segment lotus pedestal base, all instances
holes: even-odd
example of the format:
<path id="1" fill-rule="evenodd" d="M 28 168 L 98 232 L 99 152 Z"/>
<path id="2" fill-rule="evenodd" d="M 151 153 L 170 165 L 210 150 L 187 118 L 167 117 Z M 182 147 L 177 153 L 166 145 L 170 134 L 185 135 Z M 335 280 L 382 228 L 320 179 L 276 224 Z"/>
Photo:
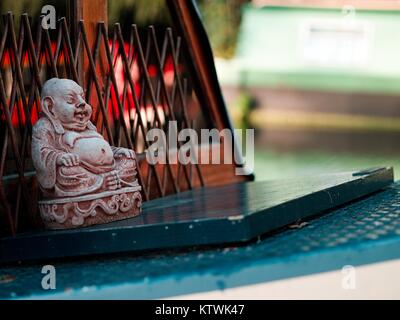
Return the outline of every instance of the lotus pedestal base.
<path id="1" fill-rule="evenodd" d="M 102 224 L 133 217 L 140 214 L 142 200 L 140 192 L 141 188 L 139 185 L 132 187 L 128 187 L 112 191 L 108 191 L 100 193 L 74 197 L 50 199 L 39 201 L 39 208 L 42 219 L 47 229 L 68 229 L 88 226 L 98 224 Z"/>

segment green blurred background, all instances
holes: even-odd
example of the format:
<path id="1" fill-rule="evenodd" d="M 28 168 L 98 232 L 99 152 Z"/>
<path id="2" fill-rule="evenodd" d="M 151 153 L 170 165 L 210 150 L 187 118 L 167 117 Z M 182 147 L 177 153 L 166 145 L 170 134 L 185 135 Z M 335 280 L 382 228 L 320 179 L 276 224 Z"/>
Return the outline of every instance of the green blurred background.
<path id="1" fill-rule="evenodd" d="M 351 170 L 377 166 L 394 166 L 396 179 L 400 177 L 400 45 L 400 5 L 392 1 L 270 1 L 266 0 L 246 1 L 201 1 L 200 6 L 216 59 L 217 71 L 227 105 L 237 127 L 256 127 L 255 175 L 257 179 L 274 179 L 292 176 Z"/>

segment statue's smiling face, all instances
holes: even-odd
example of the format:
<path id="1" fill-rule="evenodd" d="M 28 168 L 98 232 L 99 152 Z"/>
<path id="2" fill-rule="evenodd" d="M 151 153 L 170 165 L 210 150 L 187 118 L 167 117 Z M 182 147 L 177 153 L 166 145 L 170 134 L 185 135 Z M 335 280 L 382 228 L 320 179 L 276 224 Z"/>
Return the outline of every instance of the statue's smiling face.
<path id="1" fill-rule="evenodd" d="M 56 87 L 52 95 L 53 105 L 52 112 L 56 118 L 60 121 L 63 127 L 70 130 L 78 131 L 82 131 L 86 129 L 92 113 L 92 107 L 86 103 L 83 89 L 78 84 L 71 80 L 65 79 L 59 79 Z"/>

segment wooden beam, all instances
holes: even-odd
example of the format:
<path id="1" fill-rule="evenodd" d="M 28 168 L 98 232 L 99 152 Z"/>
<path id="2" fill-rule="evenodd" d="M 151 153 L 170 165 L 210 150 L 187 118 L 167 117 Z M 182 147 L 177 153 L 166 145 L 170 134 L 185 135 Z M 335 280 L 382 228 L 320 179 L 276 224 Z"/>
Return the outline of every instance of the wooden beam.
<path id="1" fill-rule="evenodd" d="M 215 69 L 212 52 L 206 32 L 198 15 L 193 1 L 181 0 L 167 0 L 171 15 L 178 33 L 182 35 L 190 57 L 188 61 L 192 70 L 193 79 L 196 83 L 200 92 L 198 92 L 198 97 L 210 112 L 211 119 L 217 129 L 231 128 L 230 122 L 219 85 Z"/>
<path id="2" fill-rule="evenodd" d="M 104 22 L 106 27 L 108 24 L 108 9 L 107 0 L 98 0 L 94 1 L 90 0 L 68 0 L 68 11 L 69 15 L 68 20 L 70 27 L 70 32 L 74 48 L 78 39 L 77 40 L 78 25 L 79 21 L 83 20 L 89 44 L 91 49 L 96 39 L 98 22 Z M 87 84 L 87 73 L 89 69 L 87 56 L 83 53 L 81 57 L 82 61 L 79 65 L 79 77 L 81 84 Z M 101 48 L 100 52 L 103 53 L 100 59 L 99 67 L 97 71 L 101 78 L 106 72 L 106 61 L 104 52 Z"/>

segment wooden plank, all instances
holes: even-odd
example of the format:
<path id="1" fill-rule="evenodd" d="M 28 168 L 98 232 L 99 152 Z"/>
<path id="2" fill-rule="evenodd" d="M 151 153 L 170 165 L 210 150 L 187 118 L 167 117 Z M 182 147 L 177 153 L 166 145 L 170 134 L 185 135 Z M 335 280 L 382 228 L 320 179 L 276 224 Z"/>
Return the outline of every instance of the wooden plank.
<path id="1" fill-rule="evenodd" d="M 196 92 L 200 102 L 203 107 L 205 112 L 209 112 L 214 127 L 220 130 L 227 128 L 231 130 L 233 129 L 232 123 L 226 108 L 223 96 L 220 87 L 216 72 L 213 55 L 206 31 L 199 16 L 194 0 L 167 0 L 167 2 L 174 25 L 180 35 L 182 35 L 189 55 L 188 64 L 195 84 L 197 89 Z M 246 176 L 231 176 L 231 183 L 239 179 L 242 181 L 250 181 L 254 179 L 253 174 Z M 237 141 L 235 141 L 235 147 L 234 152 L 238 152 Z"/>
<path id="2" fill-rule="evenodd" d="M 198 189 L 150 201 L 144 204 L 142 214 L 138 217 L 113 223 L 75 230 L 46 231 L 22 234 L 0 240 L 0 262 L 8 262 L 24 260 L 32 260 L 123 252 L 128 252 L 189 246 L 210 245 L 248 241 L 258 236 L 292 223 L 321 213 L 384 188 L 393 182 L 393 168 L 379 168 L 371 170 L 311 177 L 303 179 L 241 183 L 224 186 Z"/>

